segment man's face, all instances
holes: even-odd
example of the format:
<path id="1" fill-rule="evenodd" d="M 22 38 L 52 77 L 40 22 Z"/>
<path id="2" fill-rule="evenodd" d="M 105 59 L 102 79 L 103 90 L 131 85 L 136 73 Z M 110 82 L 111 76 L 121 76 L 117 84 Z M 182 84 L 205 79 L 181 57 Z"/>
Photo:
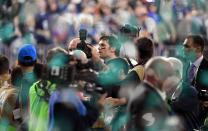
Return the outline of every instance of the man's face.
<path id="1" fill-rule="evenodd" d="M 186 38 L 183 44 L 184 50 L 184 55 L 188 60 L 192 61 L 192 62 L 196 60 L 197 48 L 194 46 L 193 41 L 191 38 Z"/>
<path id="2" fill-rule="evenodd" d="M 98 51 L 99 51 L 100 58 L 105 59 L 110 57 L 111 52 L 111 48 L 107 41 L 105 40 L 100 40 L 99 45 Z"/>

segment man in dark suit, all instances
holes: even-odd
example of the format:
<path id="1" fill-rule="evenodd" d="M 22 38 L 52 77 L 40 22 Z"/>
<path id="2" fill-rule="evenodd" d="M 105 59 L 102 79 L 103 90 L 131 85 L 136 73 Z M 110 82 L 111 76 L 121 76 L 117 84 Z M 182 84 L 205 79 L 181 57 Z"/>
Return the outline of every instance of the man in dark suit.
<path id="1" fill-rule="evenodd" d="M 180 81 L 175 81 L 173 68 L 169 62 L 168 61 L 168 60 L 163 57 L 154 57 L 147 62 L 145 66 L 145 75 L 144 82 L 143 82 L 137 87 L 129 101 L 128 110 L 130 114 L 129 115 L 129 121 L 127 126 L 128 130 L 142 130 L 140 131 L 149 130 L 165 130 L 167 125 L 166 122 L 168 120 L 169 116 L 169 112 L 168 107 L 166 101 L 166 95 L 165 90 L 170 87 L 165 83 L 167 83 L 172 81 L 177 83 Z"/>
<path id="2" fill-rule="evenodd" d="M 205 78 L 208 76 L 208 61 L 204 58 L 203 54 L 204 46 L 204 40 L 201 36 L 197 35 L 190 35 L 185 39 L 184 44 L 183 42 L 185 56 L 188 64 L 188 68 L 186 71 L 187 79 L 190 84 L 195 87 L 198 91 L 202 89 L 207 89 L 208 91 L 208 80 L 207 83 Z"/>
<path id="3" fill-rule="evenodd" d="M 200 102 L 200 108 L 199 112 L 200 114 L 199 118 L 201 122 L 202 126 L 204 121 L 204 120 L 207 115 L 205 114 L 208 114 L 207 109 L 205 109 L 208 105 L 208 99 L 205 99 L 204 95 L 203 97 L 203 92 L 207 92 L 208 94 L 208 79 L 207 81 L 208 75 L 208 62 L 203 55 L 204 46 L 205 42 L 203 38 L 201 36 L 197 35 L 191 35 L 187 36 L 183 44 L 184 48 L 185 57 L 187 62 L 186 63 L 188 64 L 185 64 L 186 68 L 185 72 L 187 83 L 188 83 L 192 86 L 193 86 L 197 89 Z"/>

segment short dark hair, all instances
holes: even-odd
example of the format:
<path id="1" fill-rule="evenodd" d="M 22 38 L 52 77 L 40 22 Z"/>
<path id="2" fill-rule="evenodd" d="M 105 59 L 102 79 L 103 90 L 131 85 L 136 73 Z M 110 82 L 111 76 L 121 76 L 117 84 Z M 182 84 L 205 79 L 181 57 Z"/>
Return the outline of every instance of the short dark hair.
<path id="1" fill-rule="evenodd" d="M 13 67 L 11 73 L 11 84 L 16 87 L 21 87 L 21 84 L 23 76 L 23 72 L 20 66 L 15 66 L 17 67 Z"/>
<path id="2" fill-rule="evenodd" d="M 21 66 L 29 67 L 30 66 L 34 66 L 36 64 L 37 60 L 29 62 L 24 62 L 18 61 L 18 64 Z M 31 57 L 30 56 L 26 56 L 25 59 L 31 60 Z"/>
<path id="3" fill-rule="evenodd" d="M 3 55 L 0 55 L 0 75 L 7 73 L 9 70 L 9 61 L 7 57 Z"/>
<path id="4" fill-rule="evenodd" d="M 107 41 L 110 47 L 115 48 L 115 53 L 118 57 L 119 55 L 121 46 L 117 38 L 113 35 L 104 35 L 102 36 L 101 36 L 99 40 L 102 40 Z"/>
<path id="5" fill-rule="evenodd" d="M 193 41 L 194 46 L 201 47 L 201 51 L 205 50 L 204 49 L 205 41 L 202 36 L 198 35 L 188 35 L 187 38 L 191 38 Z"/>
<path id="6" fill-rule="evenodd" d="M 137 39 L 135 43 L 138 53 L 139 51 L 139 56 L 141 60 L 142 63 L 139 64 L 144 64 L 153 56 L 154 50 L 154 45 L 151 39 L 144 37 Z"/>

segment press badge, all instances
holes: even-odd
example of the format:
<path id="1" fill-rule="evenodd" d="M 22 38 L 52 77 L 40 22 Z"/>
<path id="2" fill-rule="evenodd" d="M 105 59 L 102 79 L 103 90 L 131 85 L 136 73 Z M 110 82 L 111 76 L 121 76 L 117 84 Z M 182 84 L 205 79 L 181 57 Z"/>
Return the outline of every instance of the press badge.
<path id="1" fill-rule="evenodd" d="M 21 113 L 20 108 L 16 108 L 18 109 L 13 110 L 13 115 L 15 120 L 19 119 L 20 117 L 21 119 Z"/>

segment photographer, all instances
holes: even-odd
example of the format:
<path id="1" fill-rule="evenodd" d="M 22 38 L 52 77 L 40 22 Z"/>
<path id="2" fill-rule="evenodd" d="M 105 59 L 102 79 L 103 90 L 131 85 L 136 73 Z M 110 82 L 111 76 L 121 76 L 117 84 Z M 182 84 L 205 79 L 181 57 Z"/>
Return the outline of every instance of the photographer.
<path id="1" fill-rule="evenodd" d="M 90 68 L 86 61 L 86 57 L 85 53 L 79 50 L 74 50 L 72 55 L 73 55 L 75 61 L 71 60 L 69 61 L 70 73 L 68 74 L 70 74 L 69 83 L 64 82 L 61 84 L 57 84 L 57 90 L 53 93 L 51 95 L 49 102 L 49 129 L 47 130 L 51 131 L 56 129 L 61 130 L 87 130 L 92 127 L 92 126 L 97 119 L 100 111 L 104 103 L 104 100 L 106 96 L 106 94 L 99 94 L 96 86 L 95 83 L 96 77 L 97 77 L 95 72 L 91 69 Z M 76 67 L 76 71 L 74 70 Z"/>
<path id="2" fill-rule="evenodd" d="M 31 87 L 30 92 L 30 117 L 29 130 L 47 130 L 47 125 L 49 126 L 49 130 L 53 130 L 55 128 L 66 129 L 70 129 L 75 125 L 71 125 L 65 124 L 64 127 L 61 123 L 57 123 L 57 120 L 62 119 L 66 121 L 74 117 L 69 118 L 65 117 L 56 117 L 65 115 L 64 116 L 71 113 L 72 110 L 68 109 L 65 105 L 71 104 L 73 108 L 76 104 L 81 105 L 81 108 L 86 109 L 86 116 L 76 121 L 82 122 L 78 124 L 84 123 L 82 127 L 80 124 L 80 128 L 85 129 L 90 127 L 94 122 L 97 118 L 99 109 L 100 109 L 102 104 L 96 104 L 97 102 L 100 103 L 99 100 L 96 101 L 95 106 L 93 106 L 87 102 L 82 101 L 82 98 L 86 98 L 82 95 L 85 91 L 85 86 L 89 84 L 86 80 L 90 80 L 95 79 L 89 70 L 83 71 L 86 66 L 81 65 L 73 54 L 69 55 L 64 49 L 60 48 L 54 48 L 49 51 L 47 57 L 47 67 L 42 69 L 42 76 L 41 80 L 36 83 Z M 70 101 L 67 97 L 74 99 L 74 101 Z M 57 103 L 59 106 L 58 111 L 56 107 Z M 50 116 L 47 115 L 49 111 Z M 58 95 L 61 97 L 55 97 Z M 90 77 L 89 79 L 85 76 Z M 85 119 L 88 118 L 88 120 Z"/>
<path id="3" fill-rule="evenodd" d="M 89 60 L 88 63 L 91 63 L 91 68 L 97 71 L 98 71 L 102 70 L 106 68 L 106 66 L 101 59 L 98 53 L 98 50 L 93 46 L 85 42 L 87 35 L 87 31 L 85 30 L 80 30 L 79 33 L 79 38 L 75 38 L 70 41 L 68 47 L 69 52 L 70 52 L 76 49 L 81 50 L 84 52 Z"/>
<path id="4" fill-rule="evenodd" d="M 53 81 L 46 80 L 42 80 L 35 83 L 30 87 L 29 96 L 29 104 L 30 102 L 29 109 L 30 118 L 29 123 L 29 131 L 36 131 L 43 130 L 47 130 L 48 114 L 48 100 L 50 96 L 50 93 L 54 91 L 56 88 L 56 84 L 53 83 Z M 58 54 L 66 55 L 67 53 L 64 49 L 60 48 L 54 48 L 50 50 L 49 51 L 47 55 L 47 64 L 48 66 L 56 62 L 52 60 L 60 59 L 61 61 L 61 58 L 57 58 L 58 56 Z M 46 87 L 48 91 L 48 92 L 46 95 L 45 92 L 44 87 Z M 42 68 L 42 74 L 43 72 L 44 68 L 43 70 Z M 61 64 L 60 62 L 59 64 Z"/>

